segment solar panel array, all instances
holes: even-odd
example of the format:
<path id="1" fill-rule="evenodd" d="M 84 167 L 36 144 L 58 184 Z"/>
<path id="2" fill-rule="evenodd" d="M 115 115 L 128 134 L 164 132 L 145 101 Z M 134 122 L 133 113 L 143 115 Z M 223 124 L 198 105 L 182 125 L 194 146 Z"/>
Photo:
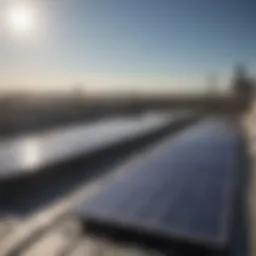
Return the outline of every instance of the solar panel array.
<path id="1" fill-rule="evenodd" d="M 231 122 L 220 120 L 209 120 L 194 126 L 176 137 L 168 140 L 141 159 L 119 171 L 116 175 L 102 183 L 101 187 L 90 196 L 76 211 L 86 224 L 95 223 L 109 229 L 116 228 L 120 234 L 142 231 L 147 235 L 153 237 L 159 237 L 205 246 L 223 249 L 227 247 L 230 241 L 230 233 L 235 196 L 238 189 L 237 182 L 240 170 L 238 168 L 241 158 L 239 154 L 241 145 L 242 137 L 239 126 Z"/>
<path id="2" fill-rule="evenodd" d="M 29 172 L 34 171 L 40 167 L 69 160 L 82 154 L 85 155 L 105 148 L 123 141 L 127 141 L 148 133 L 152 132 L 164 127 L 172 121 L 178 120 L 181 116 L 176 115 L 174 116 L 158 115 L 148 115 L 144 117 L 114 118 L 89 124 L 71 127 L 42 133 L 37 135 L 25 136 L 8 141 L 1 142 L 0 147 L 0 162 L 1 160 L 0 173 L 1 177 L 9 176 L 19 174 L 23 172 Z"/>

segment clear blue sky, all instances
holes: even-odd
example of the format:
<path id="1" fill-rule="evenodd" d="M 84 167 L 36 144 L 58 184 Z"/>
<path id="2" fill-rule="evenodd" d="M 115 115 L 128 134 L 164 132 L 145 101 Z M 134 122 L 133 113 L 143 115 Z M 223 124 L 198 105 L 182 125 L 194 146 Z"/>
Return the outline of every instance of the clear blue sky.
<path id="1" fill-rule="evenodd" d="M 16 35 L 0 26 L 0 82 L 2 88 L 17 89 L 49 90 L 53 89 L 62 90 L 70 90 L 73 84 L 79 82 L 84 83 L 91 90 L 160 90 L 178 90 L 182 87 L 196 90 L 205 83 L 207 74 L 214 73 L 218 74 L 221 81 L 229 75 L 233 65 L 240 61 L 247 63 L 251 70 L 255 75 L 256 67 L 256 0 L 250 0 L 36 0 L 32 1 L 18 0 L 34 8 L 36 15 L 35 30 L 32 36 Z M 3 1 L 1 15 L 7 6 Z M 13 5 L 19 1 L 11 1 L 8 6 Z"/>

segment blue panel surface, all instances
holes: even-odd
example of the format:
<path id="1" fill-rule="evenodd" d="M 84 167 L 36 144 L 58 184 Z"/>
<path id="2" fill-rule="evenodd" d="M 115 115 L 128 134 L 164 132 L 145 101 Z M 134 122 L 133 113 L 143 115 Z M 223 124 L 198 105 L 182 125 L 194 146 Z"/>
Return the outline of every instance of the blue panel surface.
<path id="1" fill-rule="evenodd" d="M 115 176 L 102 183 L 101 187 L 86 200 L 77 210 L 78 214 L 87 222 L 94 221 L 106 222 L 127 229 L 140 228 L 150 234 L 156 234 L 187 240 L 191 242 L 210 244 L 214 246 L 223 246 L 227 244 L 229 237 L 230 222 L 232 215 L 233 199 L 235 191 L 239 148 L 242 139 L 241 132 L 238 125 L 221 120 L 211 120 L 195 126 L 174 138 L 170 139 L 151 152 L 142 159 L 126 167 Z"/>
<path id="2" fill-rule="evenodd" d="M 42 133 L 37 135 L 25 136 L 7 141 L 0 142 L 0 177 L 7 177 L 25 172 L 29 172 L 34 171 L 40 167 L 69 160 L 82 154 L 84 155 L 88 153 L 97 151 L 120 142 L 135 138 L 139 136 L 156 130 L 162 128 L 172 121 L 178 120 L 179 116 L 178 114 L 172 116 L 170 115 L 153 114 L 138 117 L 118 118 L 112 118 L 102 121 L 98 121 L 94 123 L 55 130 Z"/>

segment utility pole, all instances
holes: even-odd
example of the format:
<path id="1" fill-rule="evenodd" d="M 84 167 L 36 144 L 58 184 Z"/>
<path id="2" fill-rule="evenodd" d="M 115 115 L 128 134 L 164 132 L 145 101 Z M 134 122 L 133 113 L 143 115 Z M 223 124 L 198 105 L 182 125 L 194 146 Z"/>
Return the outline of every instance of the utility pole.
<path id="1" fill-rule="evenodd" d="M 210 74 L 207 78 L 207 94 L 210 95 L 215 95 L 217 93 L 218 89 L 218 79 L 217 75 L 213 73 L 214 74 Z"/>

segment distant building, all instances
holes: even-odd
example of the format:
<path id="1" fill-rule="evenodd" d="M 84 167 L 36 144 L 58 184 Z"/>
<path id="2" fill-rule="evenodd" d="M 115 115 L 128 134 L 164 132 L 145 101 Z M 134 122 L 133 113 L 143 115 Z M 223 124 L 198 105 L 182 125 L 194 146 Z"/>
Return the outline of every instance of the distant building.
<path id="1" fill-rule="evenodd" d="M 236 96 L 237 102 L 237 106 L 246 111 L 251 107 L 251 104 L 254 97 L 254 83 L 252 79 L 249 76 L 246 69 L 243 65 L 239 65 L 235 67 L 234 72 L 234 76 L 232 82 L 232 88 L 235 98 Z"/>

